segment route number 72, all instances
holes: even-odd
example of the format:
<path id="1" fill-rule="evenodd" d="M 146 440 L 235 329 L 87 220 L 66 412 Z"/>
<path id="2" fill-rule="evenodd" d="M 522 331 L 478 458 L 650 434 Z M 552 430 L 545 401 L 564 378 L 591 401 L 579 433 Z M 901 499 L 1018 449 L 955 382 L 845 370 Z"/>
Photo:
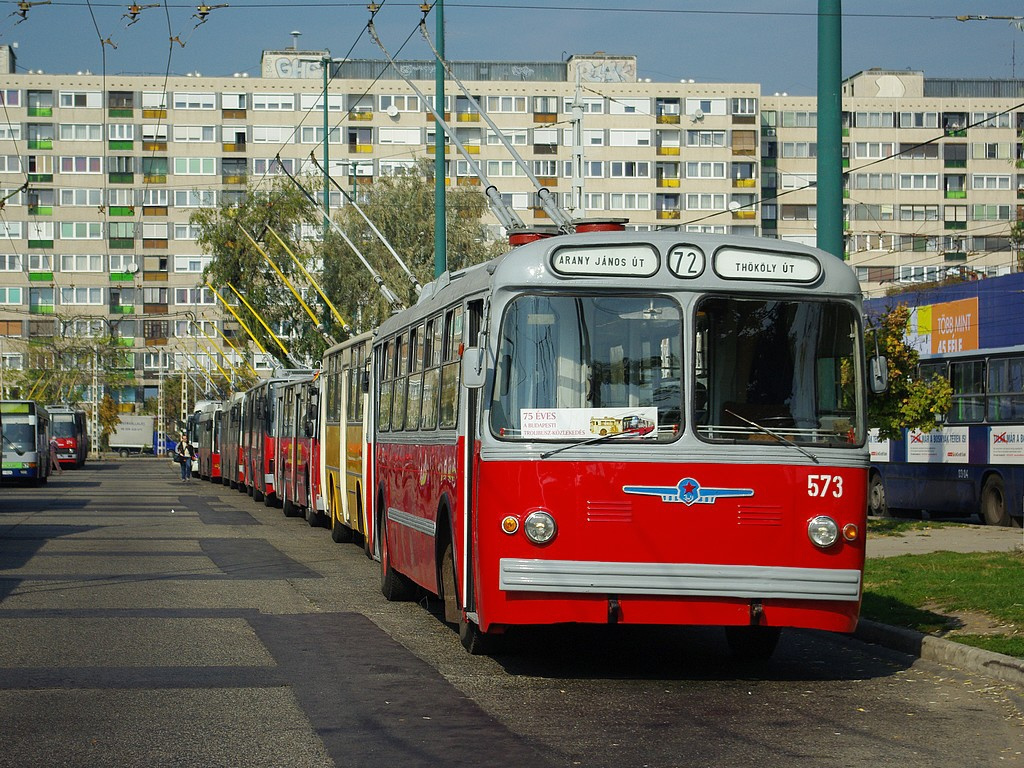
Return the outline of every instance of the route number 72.
<path id="1" fill-rule="evenodd" d="M 823 474 L 820 475 L 812 474 L 808 476 L 808 484 L 807 489 L 809 497 L 823 497 L 829 495 L 835 498 L 840 498 L 843 494 L 843 480 L 842 476 Z"/>

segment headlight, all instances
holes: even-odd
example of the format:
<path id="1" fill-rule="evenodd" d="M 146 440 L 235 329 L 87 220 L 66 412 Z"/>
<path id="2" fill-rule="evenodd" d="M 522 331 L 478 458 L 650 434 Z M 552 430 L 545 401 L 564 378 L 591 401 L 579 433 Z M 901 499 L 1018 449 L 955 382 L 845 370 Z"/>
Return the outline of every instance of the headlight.
<path id="1" fill-rule="evenodd" d="M 808 526 L 808 535 L 813 544 L 823 549 L 831 546 L 837 541 L 839 533 L 839 529 L 835 521 L 827 516 L 817 516 L 809 521 Z"/>
<path id="2" fill-rule="evenodd" d="M 524 522 L 524 531 L 526 535 L 533 543 L 540 544 L 546 544 L 553 540 L 557 532 L 557 527 L 554 519 L 552 515 L 545 511 L 539 510 L 531 513 L 527 516 Z"/>

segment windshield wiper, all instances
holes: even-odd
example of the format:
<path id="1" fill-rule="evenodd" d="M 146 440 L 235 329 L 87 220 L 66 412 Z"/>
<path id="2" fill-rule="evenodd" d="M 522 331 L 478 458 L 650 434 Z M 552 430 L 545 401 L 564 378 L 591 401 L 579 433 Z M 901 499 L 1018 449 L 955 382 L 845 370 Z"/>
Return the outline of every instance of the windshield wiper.
<path id="1" fill-rule="evenodd" d="M 750 426 L 770 436 L 780 442 L 797 450 L 812 460 L 815 464 L 820 464 L 819 459 L 812 453 L 808 450 L 782 435 L 756 422 L 742 416 L 730 410 L 725 409 L 725 413 L 730 415 Z"/>
<path id="2" fill-rule="evenodd" d="M 581 446 L 599 443 L 625 436 L 646 438 L 652 434 L 656 435 L 654 427 L 639 427 L 641 428 L 628 429 L 621 432 L 612 432 L 604 435 L 600 435 L 556 448 L 541 454 L 541 458 L 544 459 L 569 449 Z"/>

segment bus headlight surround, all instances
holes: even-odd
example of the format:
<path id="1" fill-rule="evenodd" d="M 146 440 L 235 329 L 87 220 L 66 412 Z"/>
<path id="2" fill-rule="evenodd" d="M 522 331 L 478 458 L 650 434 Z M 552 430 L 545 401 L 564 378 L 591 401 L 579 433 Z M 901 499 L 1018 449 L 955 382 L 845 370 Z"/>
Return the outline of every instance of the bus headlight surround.
<path id="1" fill-rule="evenodd" d="M 835 544 L 839 536 L 839 527 L 833 519 L 825 515 L 820 515 L 811 519 L 808 524 L 808 536 L 813 544 L 820 548 L 825 549 Z"/>
<path id="2" fill-rule="evenodd" d="M 548 512 L 544 510 L 535 510 L 526 516 L 523 525 L 524 533 L 531 542 L 540 545 L 548 544 L 554 539 L 557 533 L 557 526 L 554 517 Z"/>

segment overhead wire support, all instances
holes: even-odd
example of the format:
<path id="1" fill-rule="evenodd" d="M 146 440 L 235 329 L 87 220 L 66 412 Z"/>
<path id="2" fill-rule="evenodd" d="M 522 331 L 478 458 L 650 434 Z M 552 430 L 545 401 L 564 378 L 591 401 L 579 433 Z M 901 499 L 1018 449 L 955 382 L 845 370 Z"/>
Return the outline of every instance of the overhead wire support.
<path id="1" fill-rule="evenodd" d="M 269 353 L 244 321 L 233 308 L 209 282 L 206 282 L 207 286 L 221 302 L 229 312 L 238 322 L 263 355 L 268 355 Z"/>
<path id="2" fill-rule="evenodd" d="M 253 315 L 261 325 L 266 332 L 275 342 L 281 350 L 284 356 L 293 364 L 298 364 L 292 359 L 288 350 L 262 317 L 254 308 L 230 282 L 226 284 L 236 296 Z"/>
<path id="3" fill-rule="evenodd" d="M 385 299 L 393 309 L 404 309 L 406 305 L 387 286 L 381 276 L 370 264 L 363 254 L 338 224 L 331 217 L 325 217 L 331 227 L 344 241 L 352 250 L 370 274 L 374 282 Z M 283 171 L 315 208 L 320 208 L 320 202 L 306 189 L 298 181 L 281 162 L 278 154 L 277 158 Z"/>
<path id="4" fill-rule="evenodd" d="M 504 133 L 494 122 L 472 94 L 457 76 L 451 66 L 440 54 L 434 45 L 427 29 L 425 21 L 429 9 L 425 9 L 419 25 L 421 34 L 437 60 L 444 68 L 448 75 L 457 85 L 470 103 L 482 117 L 535 187 L 541 207 L 552 221 L 565 233 L 575 232 L 575 227 L 571 218 L 559 205 L 549 189 L 542 184 L 508 139 Z"/>
<path id="5" fill-rule="evenodd" d="M 357 211 L 407 275 L 412 283 L 417 294 L 422 293 L 422 286 L 416 277 L 383 234 L 361 208 L 353 197 L 328 174 L 332 184 Z M 310 157 L 319 170 L 323 172 L 324 170 L 312 152 Z"/>
<path id="6" fill-rule="evenodd" d="M 515 211 L 505 203 L 496 187 L 489 180 L 478 163 L 458 139 L 455 133 L 422 92 L 403 72 L 385 48 L 377 34 L 372 19 L 367 26 L 367 32 L 383 53 L 395 72 L 402 77 L 434 117 L 435 124 L 446 133 L 467 162 L 474 174 L 479 178 L 492 207 L 492 211 L 506 230 L 525 230 L 526 226 Z"/>

